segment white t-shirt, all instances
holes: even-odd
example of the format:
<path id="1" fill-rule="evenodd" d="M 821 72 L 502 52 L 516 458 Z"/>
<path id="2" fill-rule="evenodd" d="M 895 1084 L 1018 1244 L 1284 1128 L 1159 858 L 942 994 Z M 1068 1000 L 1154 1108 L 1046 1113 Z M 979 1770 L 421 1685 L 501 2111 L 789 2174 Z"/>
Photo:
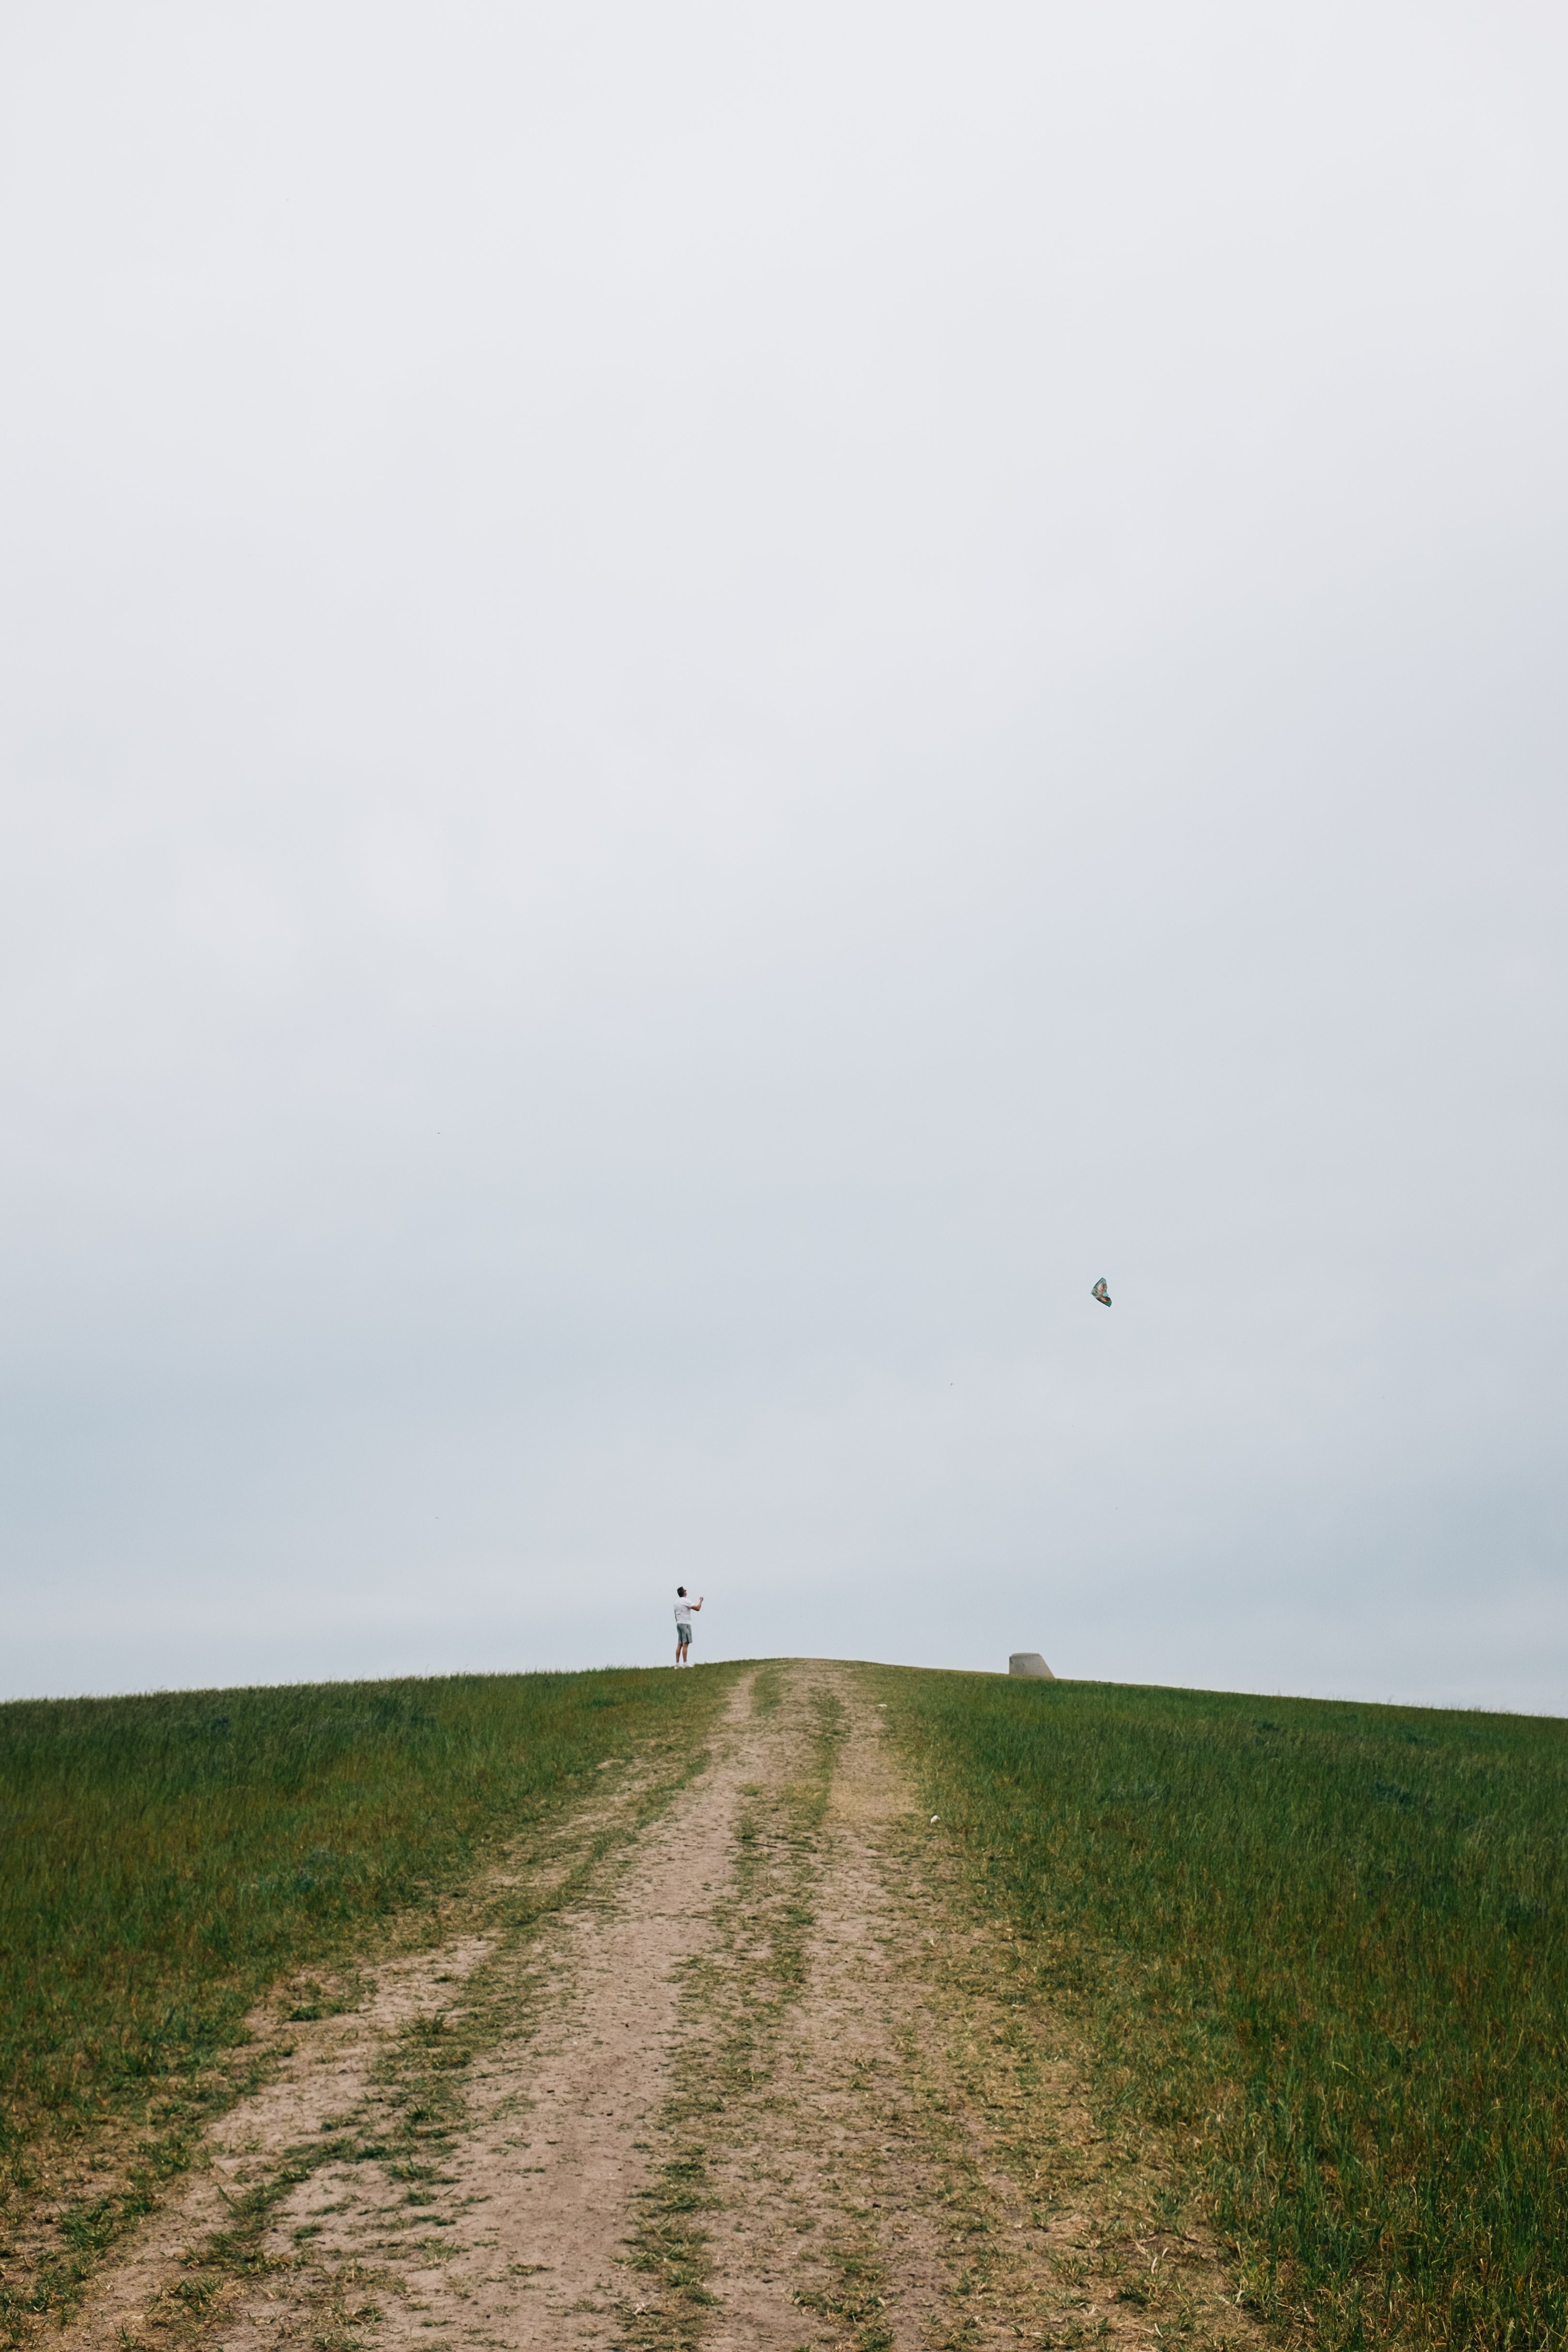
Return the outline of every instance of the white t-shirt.
<path id="1" fill-rule="evenodd" d="M 692 1620 L 692 1605 L 689 1600 L 682 1598 L 677 1601 L 675 1607 L 675 1619 L 678 1625 L 690 1626 Z"/>

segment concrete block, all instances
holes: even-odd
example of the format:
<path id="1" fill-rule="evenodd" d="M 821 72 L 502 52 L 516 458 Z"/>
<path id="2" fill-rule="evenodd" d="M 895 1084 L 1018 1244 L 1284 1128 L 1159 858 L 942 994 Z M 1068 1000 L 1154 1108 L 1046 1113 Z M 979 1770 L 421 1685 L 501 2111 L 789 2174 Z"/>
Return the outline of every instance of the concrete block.
<path id="1" fill-rule="evenodd" d="M 1031 1678 L 1055 1679 L 1053 1673 L 1040 1654 L 1034 1652 L 1011 1653 L 1008 1671 L 1010 1675 Z"/>

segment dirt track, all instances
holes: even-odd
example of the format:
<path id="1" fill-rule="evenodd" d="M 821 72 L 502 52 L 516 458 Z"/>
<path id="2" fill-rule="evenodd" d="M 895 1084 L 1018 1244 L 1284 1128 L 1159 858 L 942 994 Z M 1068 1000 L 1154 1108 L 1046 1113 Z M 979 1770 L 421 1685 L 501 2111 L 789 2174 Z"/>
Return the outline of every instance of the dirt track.
<path id="1" fill-rule="evenodd" d="M 1168 2181 L 1110 2150 L 1089 2125 L 1073 2039 L 1020 1992 L 1004 1936 L 976 1925 L 963 1900 L 959 1864 L 901 1778 L 873 1672 L 806 1661 L 763 1670 L 737 1687 L 705 1769 L 637 1834 L 606 1845 L 605 1830 L 637 1811 L 636 1761 L 609 1764 L 601 1797 L 500 1883 L 531 1896 L 521 1919 L 375 1971 L 338 2014 L 300 2021 L 273 2082 L 227 2116 L 184 2198 L 148 2226 L 60 2342 L 68 2351 L 194 2342 L 235 2352 L 310 2346 L 328 2352 L 428 2346 L 787 2351 L 854 2345 L 862 2352 L 1012 2340 L 1152 2345 L 1174 2330 L 1212 2344 L 1251 2336 L 1200 2232 L 1189 2235 Z M 222 2232 L 245 2211 L 264 2212 L 241 2262 Z M 572 1895 L 540 1928 L 538 1895 L 553 1876 Z"/>

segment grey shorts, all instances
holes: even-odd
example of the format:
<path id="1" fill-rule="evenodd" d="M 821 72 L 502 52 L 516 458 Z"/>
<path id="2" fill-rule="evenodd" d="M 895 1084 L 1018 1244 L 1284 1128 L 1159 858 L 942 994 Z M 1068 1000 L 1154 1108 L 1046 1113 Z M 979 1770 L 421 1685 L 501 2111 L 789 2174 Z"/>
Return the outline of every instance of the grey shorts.
<path id="1" fill-rule="evenodd" d="M 693 1636 L 692 1625 L 687 1622 L 677 1622 L 677 1635 L 678 1646 L 689 1645 Z"/>

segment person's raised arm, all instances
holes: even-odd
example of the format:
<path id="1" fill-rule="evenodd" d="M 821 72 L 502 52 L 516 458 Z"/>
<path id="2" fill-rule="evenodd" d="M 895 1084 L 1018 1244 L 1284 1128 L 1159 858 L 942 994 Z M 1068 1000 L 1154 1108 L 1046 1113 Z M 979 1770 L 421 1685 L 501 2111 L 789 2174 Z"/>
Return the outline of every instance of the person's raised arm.
<path id="1" fill-rule="evenodd" d="M 700 1612 L 703 1604 L 701 1599 L 698 1599 L 692 1605 L 695 1612 Z"/>

